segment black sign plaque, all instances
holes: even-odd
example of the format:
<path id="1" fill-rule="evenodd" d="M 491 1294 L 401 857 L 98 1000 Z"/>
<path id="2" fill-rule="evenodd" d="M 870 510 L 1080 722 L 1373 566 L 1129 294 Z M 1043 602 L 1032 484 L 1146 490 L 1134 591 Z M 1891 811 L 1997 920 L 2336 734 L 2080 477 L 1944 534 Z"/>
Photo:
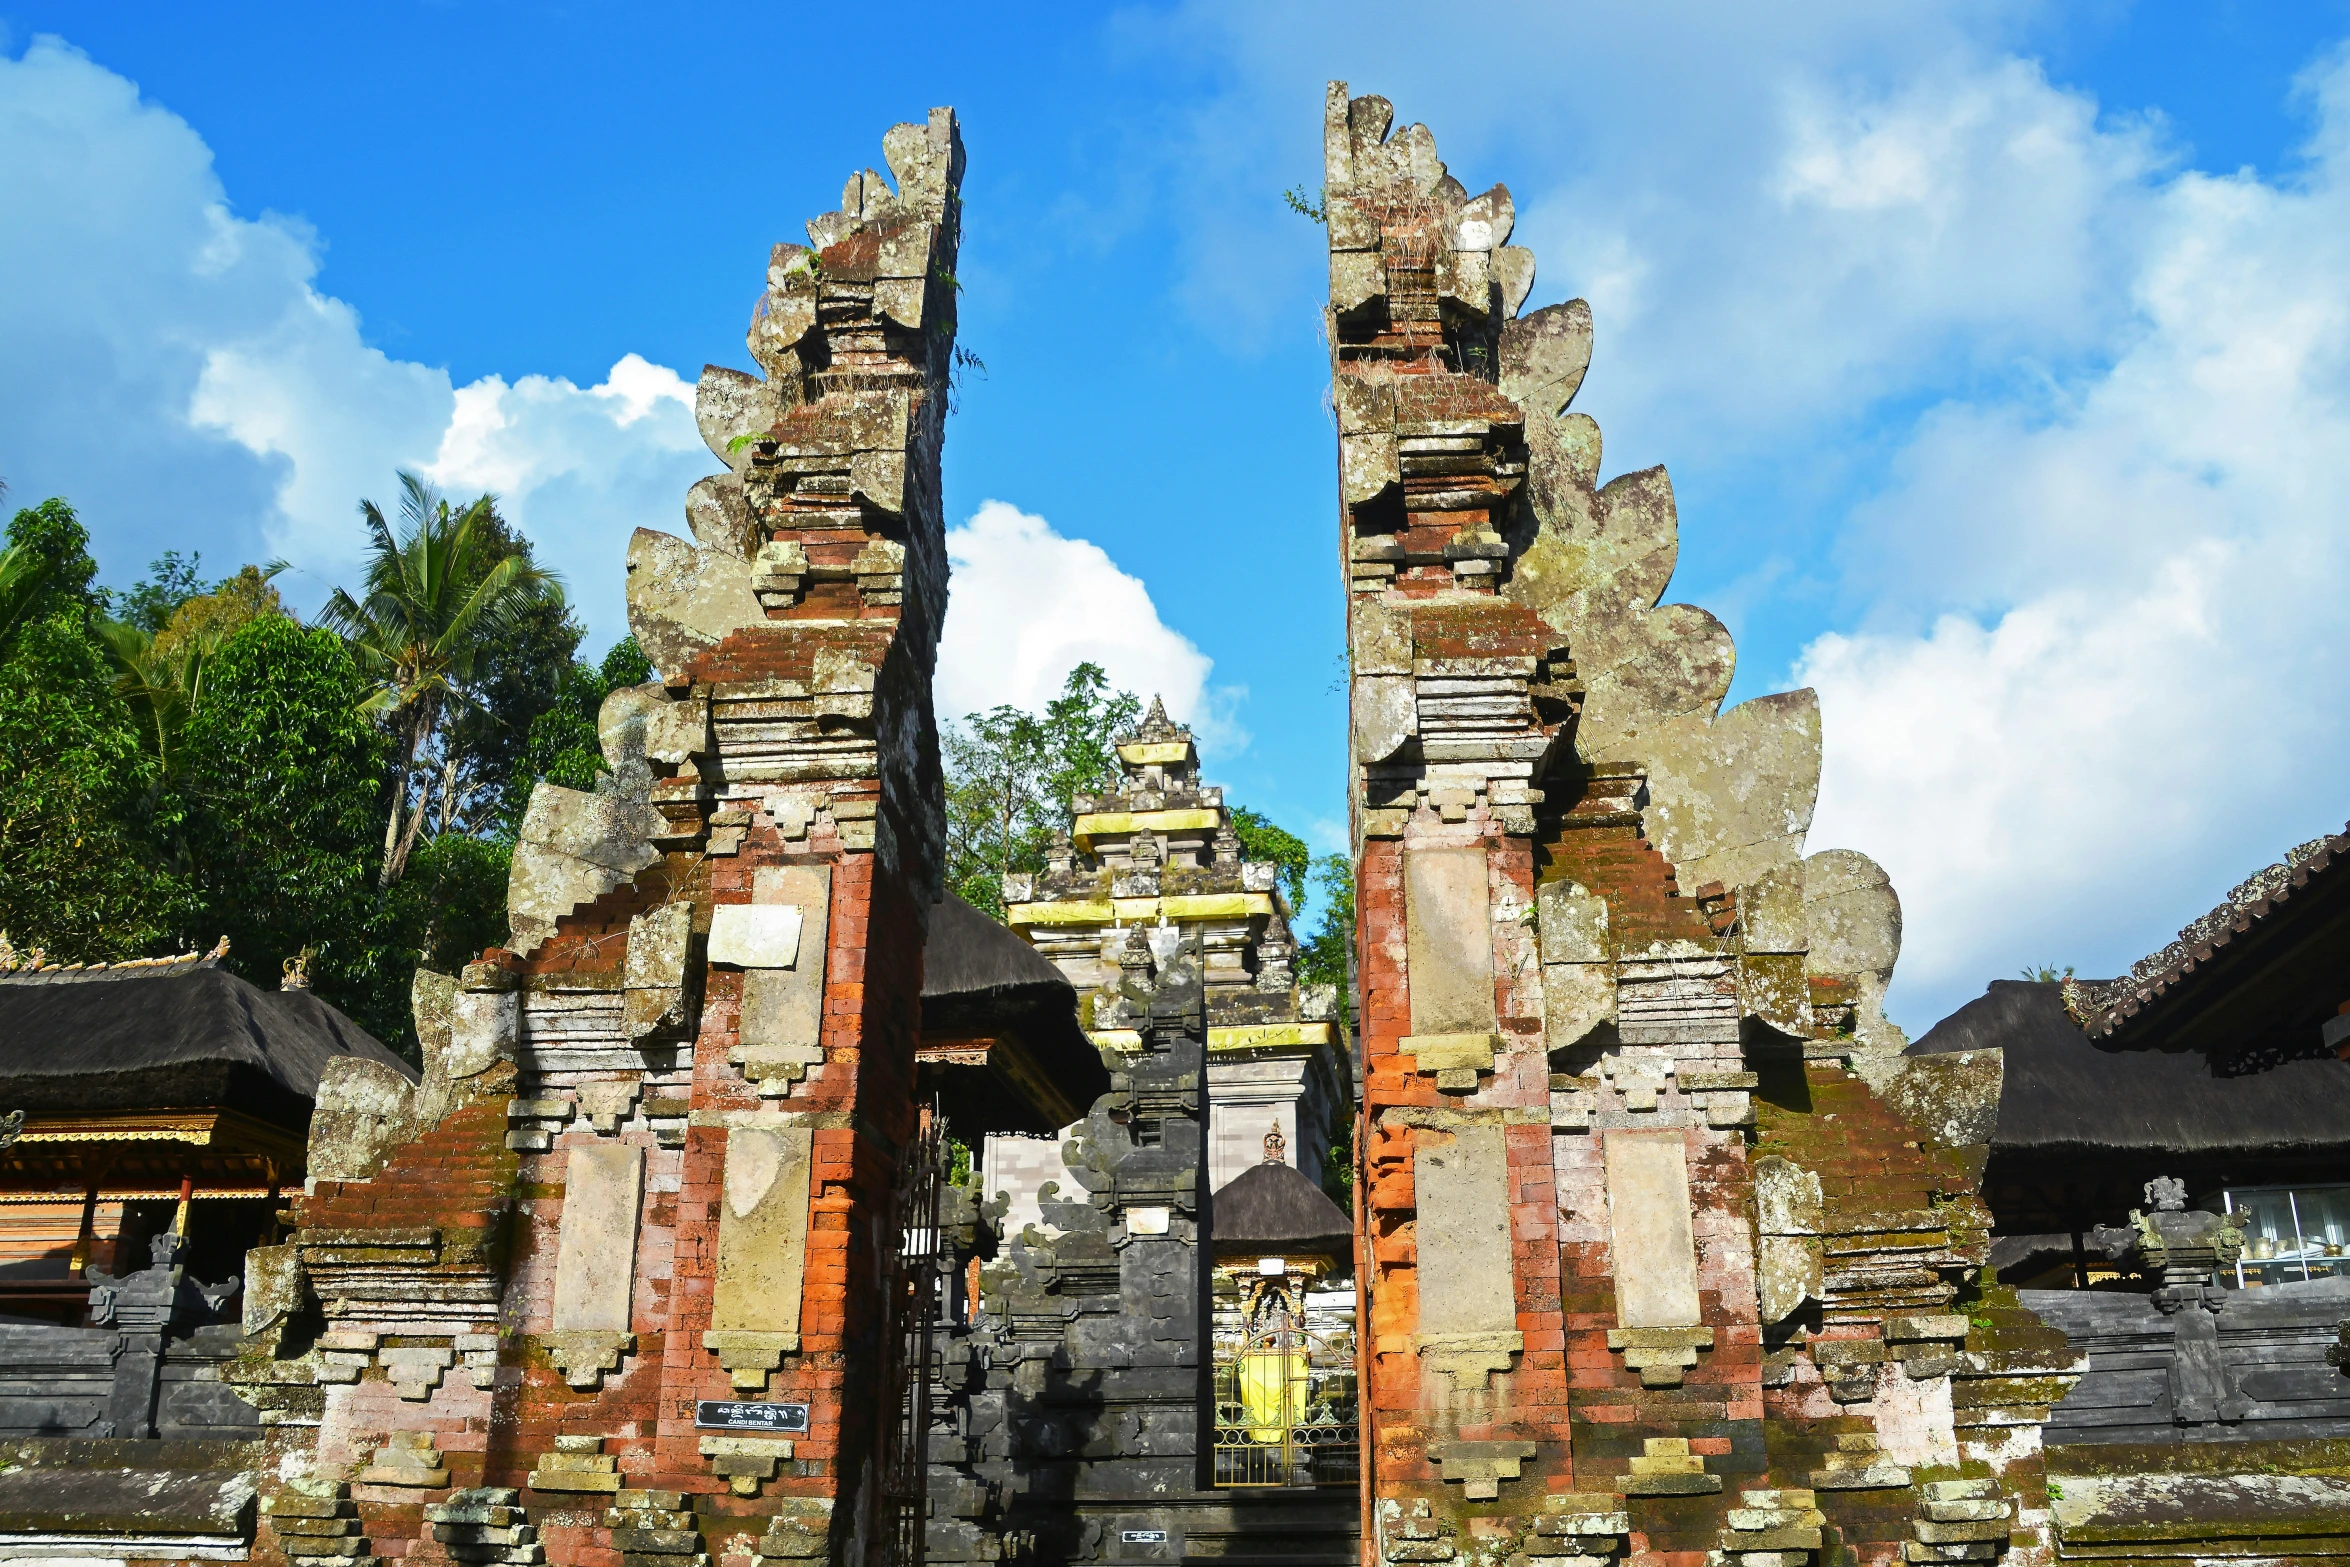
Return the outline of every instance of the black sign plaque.
<path id="1" fill-rule="evenodd" d="M 695 1420 L 696 1428 L 802 1435 L 809 1432 L 809 1406 L 805 1404 L 703 1400 L 697 1402 Z"/>
<path id="2" fill-rule="evenodd" d="M 1121 1543 L 1132 1544 L 1165 1544 L 1168 1538 L 1167 1531 L 1157 1530 L 1135 1529 L 1122 1531 Z"/>

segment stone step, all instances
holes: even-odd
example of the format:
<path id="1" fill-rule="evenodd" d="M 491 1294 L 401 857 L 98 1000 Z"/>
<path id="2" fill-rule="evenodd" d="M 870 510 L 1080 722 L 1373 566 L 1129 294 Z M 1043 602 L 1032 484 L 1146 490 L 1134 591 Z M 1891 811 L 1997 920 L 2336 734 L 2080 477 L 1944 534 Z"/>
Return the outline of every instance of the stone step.
<path id="1" fill-rule="evenodd" d="M 703 1544 L 698 1533 L 691 1529 L 660 1529 L 622 1527 L 611 1530 L 611 1540 L 614 1548 L 624 1553 L 646 1553 L 668 1558 L 694 1555 L 702 1552 Z"/>

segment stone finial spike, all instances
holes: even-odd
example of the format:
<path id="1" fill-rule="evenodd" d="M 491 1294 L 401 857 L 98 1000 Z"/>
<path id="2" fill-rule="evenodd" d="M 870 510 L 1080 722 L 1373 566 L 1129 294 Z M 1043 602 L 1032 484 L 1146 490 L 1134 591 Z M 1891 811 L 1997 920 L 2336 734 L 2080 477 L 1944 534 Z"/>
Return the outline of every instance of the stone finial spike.
<path id="1" fill-rule="evenodd" d="M 1147 735 L 1161 733 L 1172 730 L 1174 726 L 1165 709 L 1162 695 L 1154 693 L 1151 705 L 1141 727 L 1142 732 Z"/>

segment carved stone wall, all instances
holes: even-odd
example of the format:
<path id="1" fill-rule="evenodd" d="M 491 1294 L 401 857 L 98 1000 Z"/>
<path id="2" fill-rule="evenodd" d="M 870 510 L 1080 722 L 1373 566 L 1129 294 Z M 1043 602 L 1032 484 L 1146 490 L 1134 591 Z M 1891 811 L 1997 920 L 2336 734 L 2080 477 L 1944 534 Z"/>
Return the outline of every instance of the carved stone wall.
<path id="1" fill-rule="evenodd" d="M 776 246 L 748 339 L 761 374 L 707 368 L 696 415 L 723 472 L 692 487 L 682 535 L 639 529 L 627 554 L 630 625 L 658 678 L 607 700 L 598 727 L 609 771 L 594 792 L 539 786 L 514 853 L 511 942 L 452 979 L 419 976 L 424 1084 L 331 1080 L 322 1094 L 311 1187 L 293 1205 L 294 1233 L 268 1264 L 250 1352 L 225 1373 L 255 1401 L 280 1453 L 262 1495 L 260 1557 L 423 1553 L 469 1561 L 657 1564 L 877 1558 L 882 1332 L 879 1256 L 899 1153 L 916 1126 L 912 1089 L 926 915 L 936 896 L 944 827 L 930 686 L 947 585 L 938 467 L 953 344 L 962 149 L 950 110 L 883 138 L 890 178 L 865 169 L 798 243 Z M 767 1432 L 697 1419 L 705 1400 L 795 1414 Z"/>
<path id="2" fill-rule="evenodd" d="M 1724 712 L 1734 650 L 1712 615 L 1662 601 L 1678 546 L 1672 490 L 1661 468 L 1602 478 L 1600 430 L 1571 406 L 1591 358 L 1592 314 L 1581 300 L 1524 312 L 1535 278 L 1506 186 L 1473 196 L 1441 163 L 1430 131 L 1333 83 L 1324 119 L 1330 315 L 1347 590 L 1365 1093 L 1361 1269 L 1369 1320 L 1363 1368 L 1377 1561 L 1599 1560 L 1626 1548 L 1648 1561 L 1970 1560 L 2046 1549 L 2037 1426 L 2073 1371 L 2060 1339 L 2017 1309 L 2007 1344 L 1981 1286 L 1988 1218 L 1973 1195 L 1979 1161 L 1909 1124 L 1859 1073 L 1890 1080 L 1903 1039 L 1881 1010 L 1899 943 L 1899 904 L 1882 872 L 1857 852 L 1804 853 L 1823 740 L 1811 692 L 1764 696 Z M 1919 1473 L 1964 1464 L 1972 1478 L 1916 1488 Z"/>

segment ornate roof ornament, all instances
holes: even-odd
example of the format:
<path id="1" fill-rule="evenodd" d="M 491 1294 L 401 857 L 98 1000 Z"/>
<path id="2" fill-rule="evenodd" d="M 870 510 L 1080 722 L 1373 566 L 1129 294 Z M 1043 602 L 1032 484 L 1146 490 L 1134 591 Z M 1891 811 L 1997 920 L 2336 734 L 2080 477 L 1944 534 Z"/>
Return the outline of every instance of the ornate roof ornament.
<path id="1" fill-rule="evenodd" d="M 1175 723 L 1169 718 L 1161 695 L 1154 694 L 1150 708 L 1132 737 L 1135 741 L 1146 742 L 1169 740 L 1188 735 L 1188 731 Z"/>

